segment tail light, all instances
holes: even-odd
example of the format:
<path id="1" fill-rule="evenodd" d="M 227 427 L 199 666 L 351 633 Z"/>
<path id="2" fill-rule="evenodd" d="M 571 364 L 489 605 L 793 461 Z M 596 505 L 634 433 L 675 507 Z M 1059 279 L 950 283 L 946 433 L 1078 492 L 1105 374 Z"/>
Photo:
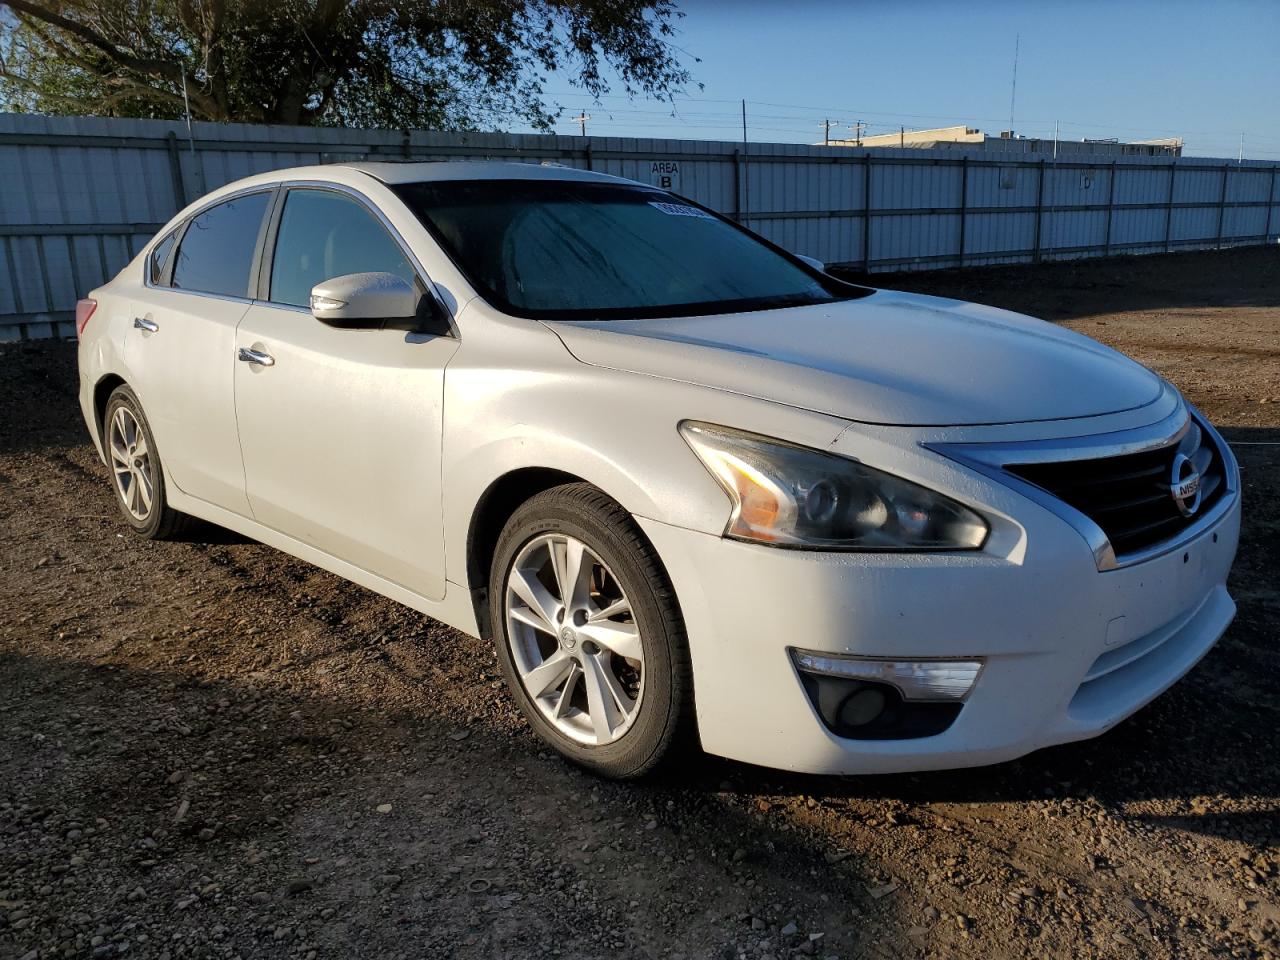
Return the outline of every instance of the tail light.
<path id="1" fill-rule="evenodd" d="M 82 336 L 88 322 L 97 307 L 97 301 L 92 299 L 81 299 L 77 301 L 75 311 L 75 319 L 77 336 Z"/>

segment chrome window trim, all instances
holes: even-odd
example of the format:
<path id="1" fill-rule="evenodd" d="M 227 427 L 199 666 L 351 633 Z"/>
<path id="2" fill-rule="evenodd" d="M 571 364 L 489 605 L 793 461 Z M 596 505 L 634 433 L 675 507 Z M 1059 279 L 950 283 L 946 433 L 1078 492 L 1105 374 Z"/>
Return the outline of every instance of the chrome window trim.
<path id="1" fill-rule="evenodd" d="M 1234 507 L 1239 498 L 1240 481 L 1238 464 L 1225 440 L 1198 410 L 1183 398 L 1173 413 L 1152 425 L 1106 434 L 1045 440 L 981 443 L 945 442 L 920 445 L 965 466 L 1025 496 L 1064 520 L 1081 535 L 1092 551 L 1099 572 L 1126 568 L 1179 550 L 1220 521 Z M 1160 449 L 1180 443 L 1190 428 L 1192 419 L 1212 441 L 1223 461 L 1225 490 L 1216 503 L 1205 513 L 1171 539 L 1135 552 L 1117 556 L 1103 530 L 1090 518 L 1047 491 L 1006 470 L 1005 465 L 1099 459 Z"/>
<path id="2" fill-rule="evenodd" d="M 277 185 L 283 193 L 281 215 L 283 215 L 283 204 L 287 204 L 289 190 L 296 188 L 305 189 L 321 189 L 346 195 L 370 212 L 385 229 L 423 281 L 426 290 L 449 319 L 450 329 L 448 336 L 461 340 L 460 332 L 453 312 L 444 301 L 430 275 L 407 242 L 374 201 L 355 188 L 331 181 L 309 180 L 283 181 Z M 275 308 L 296 309 L 311 315 L 309 310 L 290 304 L 281 303 L 267 299 L 261 299 L 254 302 Z M 267 255 L 265 249 L 261 253 Z"/>
<path id="3" fill-rule="evenodd" d="M 187 294 L 213 299 L 243 303 L 254 303 L 252 298 L 178 288 L 171 285 L 157 285 L 150 282 L 149 260 L 152 249 L 157 242 L 171 233 L 177 234 L 173 255 L 176 255 L 180 249 L 183 237 L 190 222 L 210 209 L 222 203 L 255 193 L 273 193 L 281 185 L 277 182 L 268 184 L 260 184 L 234 191 L 211 200 L 186 216 L 181 218 L 171 229 L 160 229 L 143 248 L 143 287 L 158 291 Z M 269 207 L 264 216 L 269 216 L 271 211 Z"/>

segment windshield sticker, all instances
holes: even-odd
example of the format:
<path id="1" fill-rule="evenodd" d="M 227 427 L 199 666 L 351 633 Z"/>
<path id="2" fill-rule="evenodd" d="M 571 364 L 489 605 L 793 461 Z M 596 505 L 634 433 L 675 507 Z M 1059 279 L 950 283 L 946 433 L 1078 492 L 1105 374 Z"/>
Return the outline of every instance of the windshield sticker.
<path id="1" fill-rule="evenodd" d="M 682 204 L 656 201 L 649 201 L 649 205 L 668 215 L 690 217 L 711 220 L 716 219 L 709 214 L 697 208 Z"/>

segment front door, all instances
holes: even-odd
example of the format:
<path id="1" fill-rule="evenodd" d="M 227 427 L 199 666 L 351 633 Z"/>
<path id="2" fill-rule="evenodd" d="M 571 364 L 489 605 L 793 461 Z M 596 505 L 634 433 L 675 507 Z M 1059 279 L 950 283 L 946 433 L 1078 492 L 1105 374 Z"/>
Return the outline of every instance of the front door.
<path id="1" fill-rule="evenodd" d="M 285 196 L 270 260 L 267 298 L 252 305 L 240 323 L 236 343 L 244 358 L 235 363 L 235 400 L 249 502 L 256 521 L 430 599 L 442 599 L 445 587 L 440 465 L 444 369 L 459 344 L 453 336 L 423 336 L 394 330 L 338 329 L 312 318 L 308 307 L 311 286 L 333 277 L 371 271 L 390 272 L 425 284 L 395 238 L 360 200 L 336 191 L 295 187 Z"/>

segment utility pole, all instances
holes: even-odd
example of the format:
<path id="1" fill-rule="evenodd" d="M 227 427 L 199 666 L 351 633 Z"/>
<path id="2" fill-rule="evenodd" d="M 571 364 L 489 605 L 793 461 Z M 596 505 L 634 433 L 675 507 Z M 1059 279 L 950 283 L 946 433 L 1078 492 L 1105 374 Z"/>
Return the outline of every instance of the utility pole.
<path id="1" fill-rule="evenodd" d="M 861 121 L 855 121 L 854 126 L 856 146 L 862 147 L 862 131 L 865 124 Z"/>
<path id="2" fill-rule="evenodd" d="M 747 125 L 746 102 L 743 98 L 741 102 L 742 126 L 742 136 L 744 147 L 747 142 Z"/>
<path id="3" fill-rule="evenodd" d="M 1010 136 L 1012 137 L 1014 129 L 1014 120 L 1016 97 L 1016 84 L 1018 60 L 1020 41 L 1020 33 L 1016 35 L 1012 77 L 1010 115 Z"/>
<path id="4" fill-rule="evenodd" d="M 824 146 L 830 146 L 830 130 L 831 122 L 829 118 L 824 120 Z"/>
<path id="5" fill-rule="evenodd" d="M 201 193 L 205 192 L 205 186 L 203 172 L 197 160 L 194 142 L 193 131 L 185 72 L 185 65 L 180 64 L 186 127 L 187 128 L 192 165 L 192 169 Z"/>
<path id="6" fill-rule="evenodd" d="M 1238 164 L 1242 164 L 1243 159 L 1244 139 L 1244 134 L 1243 131 L 1240 135 L 1240 143 L 1238 159 Z"/>
<path id="7" fill-rule="evenodd" d="M 905 145 L 905 127 L 903 124 L 900 128 L 900 148 L 903 148 Z"/>
<path id="8" fill-rule="evenodd" d="M 586 122 L 593 118 L 583 111 L 579 115 L 571 120 L 580 124 L 580 131 L 582 136 L 586 137 Z"/>
<path id="9" fill-rule="evenodd" d="M 1053 158 L 1055 162 L 1058 157 L 1059 135 L 1059 121 L 1055 120 L 1054 144 L 1053 149 Z"/>

